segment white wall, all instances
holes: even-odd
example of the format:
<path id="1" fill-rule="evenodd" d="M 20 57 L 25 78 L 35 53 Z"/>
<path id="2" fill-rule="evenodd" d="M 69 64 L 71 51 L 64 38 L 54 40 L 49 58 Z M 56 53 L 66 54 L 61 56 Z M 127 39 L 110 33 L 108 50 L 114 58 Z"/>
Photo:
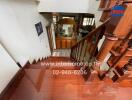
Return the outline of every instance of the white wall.
<path id="1" fill-rule="evenodd" d="M 44 57 L 50 55 L 50 51 L 49 46 L 47 35 L 45 27 L 48 23 L 48 22 L 44 17 L 39 14 L 38 13 L 37 9 L 37 5 L 35 1 L 31 0 L 0 0 L 0 14 L 1 12 L 0 19 L 0 40 L 8 50 L 15 59 L 23 65 L 29 60 L 32 62 L 35 57 L 36 61 L 37 59 L 43 56 Z M 44 31 L 40 37 L 38 37 L 35 27 L 35 24 L 41 21 L 42 22 L 43 28 Z"/>
<path id="2" fill-rule="evenodd" d="M 99 10 L 100 1 L 102 0 L 89 0 L 89 8 L 88 13 L 93 13 L 95 16 L 95 22 L 97 27 L 103 23 L 99 21 L 102 14 L 102 11 Z"/>
<path id="3" fill-rule="evenodd" d="M 72 12 L 76 13 L 83 12 L 83 13 L 88 12 L 88 6 L 89 8 L 88 1 L 89 0 L 69 0 L 71 1 L 67 0 L 41 0 L 39 6 L 38 5 L 38 9 L 41 13 L 41 11 L 44 12 L 69 12 L 67 13 L 71 12 L 72 14 Z M 83 4 L 84 7 L 82 7 Z"/>
<path id="4" fill-rule="evenodd" d="M 14 76 L 17 72 L 19 69 L 19 68 L 16 64 L 8 54 L 2 46 L 0 43 L 0 94 L 3 90 Z"/>
<path id="5" fill-rule="evenodd" d="M 96 1 L 98 0 L 40 0 L 40 2 L 38 6 L 38 11 L 41 12 L 58 12 L 73 13 L 90 13 L 95 14 L 95 20 L 97 24 L 96 24 L 97 26 L 100 25 L 99 20 L 102 13 L 102 11 L 98 11 L 99 3 L 100 5 L 100 0 Z"/>

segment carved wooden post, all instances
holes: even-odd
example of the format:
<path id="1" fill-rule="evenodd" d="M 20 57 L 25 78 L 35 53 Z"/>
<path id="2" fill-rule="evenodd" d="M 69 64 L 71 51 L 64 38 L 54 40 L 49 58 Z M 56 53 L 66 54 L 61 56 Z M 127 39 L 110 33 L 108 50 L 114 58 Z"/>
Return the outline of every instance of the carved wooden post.
<path id="1" fill-rule="evenodd" d="M 97 61 L 101 63 L 102 63 L 106 56 L 110 51 L 115 43 L 118 39 L 119 38 L 123 38 L 121 37 L 125 38 L 125 37 L 129 32 L 131 28 L 132 22 L 132 17 L 129 16 L 132 16 L 131 10 L 132 8 L 132 4 L 129 4 L 127 7 L 123 16 L 115 29 L 113 33 L 113 36 L 106 36 L 106 37 L 105 41 L 104 41 L 102 46 L 96 58 Z"/>

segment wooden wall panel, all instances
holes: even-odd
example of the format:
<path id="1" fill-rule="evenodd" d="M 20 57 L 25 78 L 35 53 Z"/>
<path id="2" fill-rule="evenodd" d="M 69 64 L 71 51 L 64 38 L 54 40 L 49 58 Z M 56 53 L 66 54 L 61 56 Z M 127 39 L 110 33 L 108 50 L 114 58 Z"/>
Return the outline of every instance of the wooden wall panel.
<path id="1" fill-rule="evenodd" d="M 63 49 L 67 48 L 67 40 L 61 40 L 62 42 L 61 41 L 62 49 Z"/>
<path id="2" fill-rule="evenodd" d="M 61 40 L 60 39 L 56 39 L 56 48 L 59 49 L 61 48 Z"/>
<path id="3" fill-rule="evenodd" d="M 57 37 L 56 40 L 56 48 L 59 49 L 69 49 L 74 45 L 77 43 L 76 39 L 71 38 L 67 37 Z"/>
<path id="4" fill-rule="evenodd" d="M 71 48 L 71 43 L 73 42 L 71 40 L 67 40 L 67 48 Z"/>

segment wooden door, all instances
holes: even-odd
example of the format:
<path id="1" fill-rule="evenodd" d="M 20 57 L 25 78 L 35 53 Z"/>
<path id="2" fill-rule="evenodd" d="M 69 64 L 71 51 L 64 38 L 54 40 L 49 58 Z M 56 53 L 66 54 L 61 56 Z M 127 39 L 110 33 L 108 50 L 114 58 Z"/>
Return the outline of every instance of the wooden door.
<path id="1" fill-rule="evenodd" d="M 46 29 L 47 29 L 47 33 L 49 42 L 51 53 L 53 52 L 53 39 L 51 26 L 47 26 Z"/>

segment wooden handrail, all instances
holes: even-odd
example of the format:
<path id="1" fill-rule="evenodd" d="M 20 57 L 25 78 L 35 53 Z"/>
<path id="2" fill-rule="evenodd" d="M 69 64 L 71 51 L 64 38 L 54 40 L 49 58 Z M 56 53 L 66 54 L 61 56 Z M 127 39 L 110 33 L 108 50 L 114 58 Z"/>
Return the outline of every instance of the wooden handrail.
<path id="1" fill-rule="evenodd" d="M 71 48 L 71 58 L 72 58 L 78 62 L 84 62 L 82 63 L 89 62 L 90 62 L 92 58 L 93 58 L 95 57 L 98 46 L 99 41 L 105 33 L 106 24 L 110 21 L 110 18 L 103 23 L 103 24 L 96 28 L 83 38 L 76 44 Z"/>
<path id="2" fill-rule="evenodd" d="M 110 18 L 107 20 L 102 24 L 98 27 L 96 28 L 84 37 L 74 45 L 71 49 L 78 45 L 80 43 L 92 35 L 94 34 L 92 33 L 94 33 L 99 29 L 107 24 L 110 20 Z"/>

